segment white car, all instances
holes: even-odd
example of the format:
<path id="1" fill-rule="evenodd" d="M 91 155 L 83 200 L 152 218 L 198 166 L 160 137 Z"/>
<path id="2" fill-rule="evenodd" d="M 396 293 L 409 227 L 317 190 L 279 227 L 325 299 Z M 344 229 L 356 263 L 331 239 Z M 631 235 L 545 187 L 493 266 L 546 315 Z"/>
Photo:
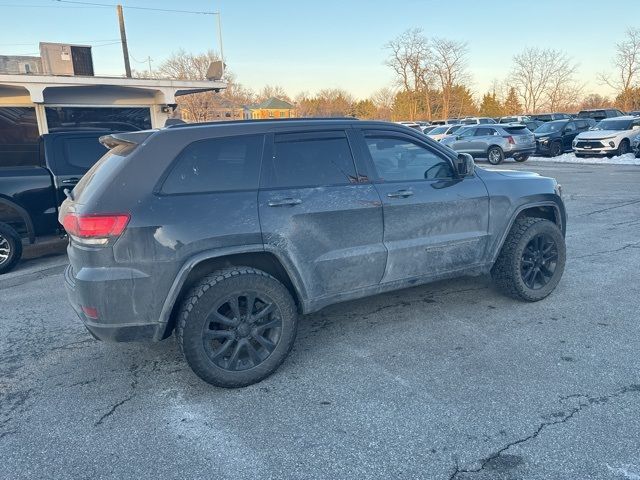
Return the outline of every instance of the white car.
<path id="1" fill-rule="evenodd" d="M 434 140 L 439 141 L 443 138 L 456 132 L 461 128 L 466 125 L 456 124 L 458 125 L 442 125 L 435 128 L 428 132 L 427 135 Z"/>
<path id="2" fill-rule="evenodd" d="M 572 145 L 577 157 L 582 157 L 588 155 L 606 155 L 610 156 L 623 155 L 632 151 L 632 146 L 637 137 L 640 136 L 640 118 L 632 116 L 620 116 L 602 120 L 591 130 L 579 134 L 573 141 Z"/>
<path id="3" fill-rule="evenodd" d="M 462 124 L 468 125 L 481 124 L 494 124 L 498 123 L 492 118 L 486 117 L 468 117 L 463 119 L 459 122 Z"/>
<path id="4" fill-rule="evenodd" d="M 523 123 L 531 121 L 531 117 L 527 116 L 519 115 L 511 115 L 513 116 L 509 116 L 501 117 L 498 122 L 499 123 L 501 124 L 506 123 L 520 123 L 525 124 Z"/>

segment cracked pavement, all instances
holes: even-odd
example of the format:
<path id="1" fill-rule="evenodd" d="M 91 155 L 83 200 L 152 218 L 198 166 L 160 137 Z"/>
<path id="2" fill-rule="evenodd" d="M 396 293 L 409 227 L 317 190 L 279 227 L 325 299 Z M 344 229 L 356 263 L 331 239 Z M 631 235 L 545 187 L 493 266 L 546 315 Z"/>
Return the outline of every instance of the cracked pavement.
<path id="1" fill-rule="evenodd" d="M 203 383 L 186 367 L 171 339 L 158 344 L 106 344 L 95 341 L 85 331 L 66 302 L 61 272 L 48 258 L 41 271 L 16 277 L 0 287 L 0 479 L 50 478 L 309 478 L 542 479 L 640 479 L 640 284 L 640 168 L 625 166 L 559 165 L 510 162 L 500 167 L 530 170 L 556 177 L 563 184 L 568 211 L 568 260 L 564 278 L 553 296 L 536 304 L 521 303 L 499 295 L 487 277 L 452 280 L 337 305 L 302 319 L 294 351 L 276 374 L 261 383 L 241 390 L 221 390 Z"/>

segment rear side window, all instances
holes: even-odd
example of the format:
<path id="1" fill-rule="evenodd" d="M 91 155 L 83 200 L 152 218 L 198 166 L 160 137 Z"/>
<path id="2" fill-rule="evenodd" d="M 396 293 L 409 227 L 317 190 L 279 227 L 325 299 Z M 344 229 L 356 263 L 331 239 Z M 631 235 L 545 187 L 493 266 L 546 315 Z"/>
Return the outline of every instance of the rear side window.
<path id="1" fill-rule="evenodd" d="M 47 159 L 50 167 L 55 175 L 83 175 L 109 150 L 99 142 L 99 138 L 97 135 L 88 137 L 73 137 L 65 138 L 63 137 L 54 139 L 53 157 Z"/>
<path id="2" fill-rule="evenodd" d="M 351 150 L 346 135 L 342 130 L 334 132 L 320 132 L 297 134 L 280 134 L 275 136 L 273 148 L 273 154 L 265 173 L 264 187 L 281 188 L 321 186 L 355 183 L 357 178 Z"/>
<path id="3" fill-rule="evenodd" d="M 218 192 L 241 190 L 253 190 L 258 188 L 259 168 L 260 159 L 263 143 L 263 135 L 251 135 L 232 137 L 216 138 L 197 141 L 189 145 L 178 155 L 171 170 L 162 187 L 162 193 L 169 194 Z"/>
<path id="4" fill-rule="evenodd" d="M 478 128 L 475 134 L 475 136 L 488 136 L 493 135 L 497 132 L 492 128 Z"/>
<path id="5" fill-rule="evenodd" d="M 0 167 L 19 166 L 34 166 L 40 164 L 39 157 L 39 146 L 38 148 L 39 136 L 35 108 L 31 107 L 0 107 Z"/>

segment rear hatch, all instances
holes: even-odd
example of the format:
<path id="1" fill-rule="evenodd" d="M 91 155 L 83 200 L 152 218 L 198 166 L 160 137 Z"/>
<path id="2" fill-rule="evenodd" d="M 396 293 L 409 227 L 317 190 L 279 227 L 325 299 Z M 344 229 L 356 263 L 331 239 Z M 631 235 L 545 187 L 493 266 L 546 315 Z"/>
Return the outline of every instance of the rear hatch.
<path id="1" fill-rule="evenodd" d="M 503 127 L 506 132 L 511 135 L 514 140 L 515 144 L 530 144 L 535 143 L 535 137 L 533 133 L 524 125 L 515 125 L 511 126 L 507 126 Z"/>

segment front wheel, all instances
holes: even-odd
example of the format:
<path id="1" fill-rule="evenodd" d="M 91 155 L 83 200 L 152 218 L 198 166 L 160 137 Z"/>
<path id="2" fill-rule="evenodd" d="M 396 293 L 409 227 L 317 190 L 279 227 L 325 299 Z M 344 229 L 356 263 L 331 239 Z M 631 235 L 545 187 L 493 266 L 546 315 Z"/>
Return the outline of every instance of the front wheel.
<path id="1" fill-rule="evenodd" d="M 495 165 L 499 165 L 504 159 L 504 154 L 501 148 L 496 146 L 494 146 L 488 149 L 487 156 L 488 160 L 490 164 Z"/>
<path id="2" fill-rule="evenodd" d="M 176 326 L 176 337 L 178 345 L 191 369 L 203 380 L 214 385 L 229 388 L 242 387 L 257 383 L 273 373 L 289 354 L 296 336 L 297 324 L 297 310 L 289 291 L 277 280 L 265 272 L 249 267 L 235 267 L 215 272 L 205 277 L 195 285 L 182 303 Z"/>
<path id="3" fill-rule="evenodd" d="M 492 276 L 499 289 L 509 296 L 527 301 L 539 301 L 546 297 L 555 289 L 561 278 L 564 270 L 566 258 L 566 250 L 564 238 L 560 230 L 556 224 L 548 220 L 540 218 L 524 217 L 516 220 L 510 231 L 498 257 L 491 271 Z"/>
<path id="4" fill-rule="evenodd" d="M 619 145 L 619 146 L 616 153 L 617 156 L 621 156 L 626 154 L 630 152 L 631 150 L 629 141 L 627 139 L 623 139 Z"/>
<path id="5" fill-rule="evenodd" d="M 0 274 L 6 273 L 13 269 L 19 261 L 22 255 L 22 240 L 18 233 L 9 224 L 0 223 Z"/>
<path id="6" fill-rule="evenodd" d="M 553 142 L 550 146 L 549 154 L 551 157 L 555 157 L 561 155 L 563 150 L 562 143 L 560 142 Z"/>

